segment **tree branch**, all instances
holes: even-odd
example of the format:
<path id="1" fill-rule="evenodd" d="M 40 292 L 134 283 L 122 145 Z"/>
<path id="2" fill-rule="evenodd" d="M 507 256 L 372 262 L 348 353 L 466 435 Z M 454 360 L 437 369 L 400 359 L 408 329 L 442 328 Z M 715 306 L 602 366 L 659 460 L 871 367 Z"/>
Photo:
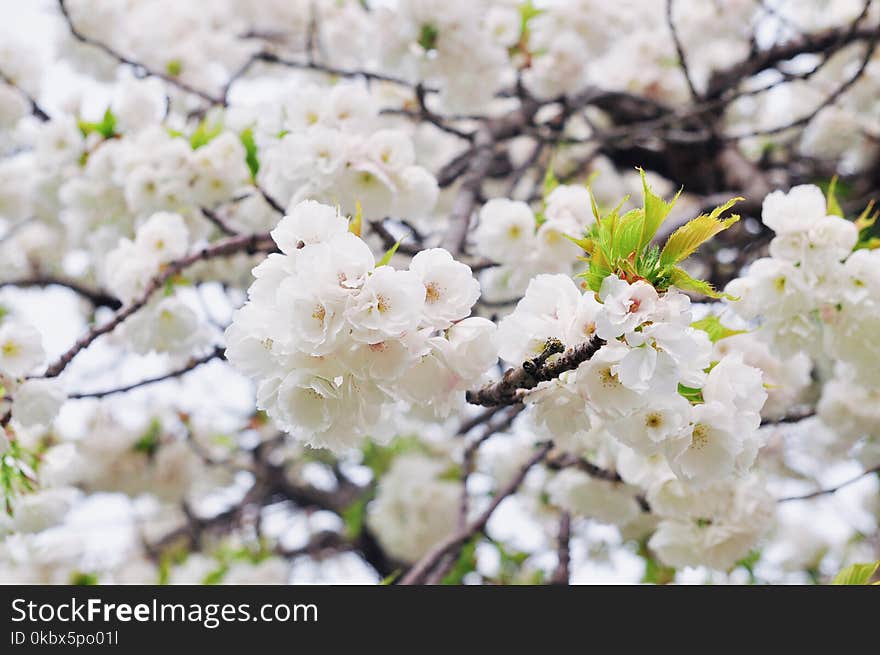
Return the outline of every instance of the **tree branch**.
<path id="1" fill-rule="evenodd" d="M 571 526 L 571 517 L 569 513 L 563 511 L 560 518 L 559 529 L 557 539 L 557 553 L 558 563 L 549 584 L 560 585 L 566 585 L 570 584 L 570 548 Z"/>
<path id="2" fill-rule="evenodd" d="M 43 288 L 51 286 L 63 287 L 72 291 L 86 300 L 96 307 L 107 307 L 114 310 L 120 308 L 122 303 L 112 295 L 104 291 L 89 288 L 75 281 L 51 276 L 41 276 L 14 280 L 0 281 L 0 288 L 7 287 L 30 288 Z"/>
<path id="3" fill-rule="evenodd" d="M 51 118 L 48 114 L 38 103 L 36 99 L 15 82 L 7 75 L 0 70 L 0 81 L 14 88 L 28 103 L 32 114 L 41 121 L 45 122 L 50 120 Z"/>
<path id="4" fill-rule="evenodd" d="M 169 280 L 190 266 L 198 262 L 244 252 L 252 254 L 259 252 L 273 252 L 277 249 L 269 234 L 264 232 L 233 237 L 214 243 L 180 259 L 168 263 L 149 283 L 137 299 L 117 311 L 110 320 L 100 326 L 96 326 L 79 339 L 49 367 L 41 377 L 49 378 L 58 376 L 74 358 L 77 354 L 86 348 L 100 336 L 111 332 L 128 318 L 147 304 L 153 294 Z"/>
<path id="5" fill-rule="evenodd" d="M 153 70 L 142 63 L 131 58 L 117 51 L 106 44 L 83 33 L 75 26 L 68 11 L 65 0 L 58 0 L 59 8 L 72 36 L 80 42 L 97 48 L 120 63 L 134 68 L 136 72 L 140 72 L 146 75 L 158 78 L 182 90 L 199 97 L 215 105 L 224 105 L 224 98 L 215 96 L 194 87 L 168 74 Z"/>
<path id="6" fill-rule="evenodd" d="M 481 389 L 466 392 L 466 399 L 468 403 L 489 407 L 500 405 L 508 405 L 522 402 L 523 392 L 533 389 L 541 382 L 556 378 L 564 372 L 575 369 L 582 363 L 589 360 L 606 342 L 597 336 L 593 336 L 589 341 L 567 349 L 557 358 L 551 361 L 547 361 L 550 356 L 561 352 L 561 345 L 547 344 L 550 346 L 539 357 L 525 362 L 521 367 L 508 369 L 499 381 L 488 385 Z"/>
<path id="7" fill-rule="evenodd" d="M 111 395 L 128 392 L 135 389 L 171 379 L 179 377 L 207 363 L 216 359 L 225 360 L 225 348 L 216 345 L 215 348 L 208 354 L 198 358 L 192 358 L 182 367 L 170 372 L 142 380 L 138 382 L 112 389 L 101 391 L 76 393 L 68 395 L 68 399 L 101 398 Z"/>
<path id="8" fill-rule="evenodd" d="M 839 490 L 851 485 L 865 477 L 876 473 L 880 473 L 880 465 L 869 469 L 854 477 L 842 483 L 832 487 L 819 490 L 804 495 L 784 497 L 777 500 L 778 503 L 802 500 L 807 500 L 826 495 L 833 494 Z"/>
<path id="9" fill-rule="evenodd" d="M 473 521 L 464 528 L 434 547 L 405 574 L 399 584 L 404 585 L 413 585 L 421 583 L 443 557 L 459 547 L 474 535 L 483 530 L 494 512 L 503 500 L 517 491 L 530 470 L 547 455 L 552 446 L 552 442 L 545 442 L 539 448 L 520 468 L 508 484 L 495 495 L 487 508 Z"/>

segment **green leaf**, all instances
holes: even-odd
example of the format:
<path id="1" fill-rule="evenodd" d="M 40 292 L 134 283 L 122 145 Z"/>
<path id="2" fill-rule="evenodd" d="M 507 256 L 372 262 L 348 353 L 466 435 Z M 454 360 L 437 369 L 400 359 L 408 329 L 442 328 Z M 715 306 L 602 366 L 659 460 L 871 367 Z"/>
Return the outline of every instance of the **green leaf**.
<path id="1" fill-rule="evenodd" d="M 844 213 L 836 196 L 836 189 L 838 181 L 838 177 L 834 176 L 829 185 L 827 191 L 827 214 L 841 217 L 845 217 Z"/>
<path id="2" fill-rule="evenodd" d="M 258 157 L 256 144 L 254 139 L 253 128 L 249 127 L 240 133 L 240 139 L 246 151 L 246 163 L 250 172 L 252 180 L 255 179 L 260 168 L 260 163 Z"/>
<path id="3" fill-rule="evenodd" d="M 375 478 L 380 478 L 387 472 L 396 456 L 406 453 L 415 452 L 425 452 L 424 444 L 415 436 L 402 436 L 396 438 L 386 445 L 379 445 L 369 439 L 365 444 L 362 451 L 362 464 L 371 469 Z"/>
<path id="4" fill-rule="evenodd" d="M 662 564 L 654 557 L 647 546 L 647 542 L 643 541 L 639 543 L 638 555 L 641 556 L 645 563 L 645 572 L 642 581 L 644 583 L 658 585 L 665 585 L 673 582 L 675 578 L 676 569 Z"/>
<path id="5" fill-rule="evenodd" d="M 695 252 L 704 242 L 728 228 L 739 220 L 740 216 L 734 215 L 725 219 L 719 219 L 720 214 L 741 199 L 736 198 L 715 209 L 709 215 L 701 214 L 673 232 L 666 242 L 661 252 L 660 265 L 664 267 L 679 263 Z"/>
<path id="6" fill-rule="evenodd" d="M 437 476 L 438 481 L 439 480 L 459 482 L 462 478 L 462 471 L 460 466 L 456 464 L 452 464 L 448 467 Z"/>
<path id="7" fill-rule="evenodd" d="M 619 265 L 620 260 L 628 259 L 635 262 L 635 255 L 643 248 L 641 240 L 644 232 L 645 216 L 643 209 L 634 209 L 629 212 L 619 219 L 612 242 L 612 256 L 615 265 Z"/>
<path id="8" fill-rule="evenodd" d="M 542 187 L 543 197 L 545 200 L 560 184 L 560 183 L 555 174 L 553 168 L 552 161 L 548 166 L 544 176 Z"/>
<path id="9" fill-rule="evenodd" d="M 588 287 L 592 290 L 598 293 L 605 278 L 614 273 L 605 258 L 603 252 L 595 251 L 589 260 L 588 270 L 583 275 L 587 282 Z"/>
<path id="10" fill-rule="evenodd" d="M 594 244 L 593 240 L 589 237 L 577 237 L 567 234 L 563 234 L 564 237 L 583 250 L 589 254 L 593 251 Z"/>
<path id="11" fill-rule="evenodd" d="M 208 124 L 207 119 L 203 119 L 196 128 L 190 137 L 190 144 L 193 150 L 195 150 L 208 144 L 222 132 L 223 126 L 220 122 L 210 125 Z"/>
<path id="12" fill-rule="evenodd" d="M 876 562 L 870 563 L 857 563 L 843 569 L 836 575 L 832 582 L 833 585 L 867 585 L 880 566 L 880 559 Z"/>
<path id="13" fill-rule="evenodd" d="M 101 122 L 89 122 L 81 120 L 78 121 L 78 126 L 83 136 L 87 136 L 92 133 L 99 133 L 103 138 L 108 139 L 116 135 L 117 119 L 109 107 L 104 112 Z"/>
<path id="14" fill-rule="evenodd" d="M 520 4 L 521 24 L 521 33 L 526 31 L 530 20 L 535 17 L 541 14 L 545 11 L 535 6 L 533 0 L 527 0 Z"/>
<path id="15" fill-rule="evenodd" d="M 162 431 L 162 426 L 159 418 L 153 418 L 150 424 L 145 432 L 134 445 L 134 450 L 145 454 L 151 457 L 155 454 L 159 447 Z"/>
<path id="16" fill-rule="evenodd" d="M 702 391 L 702 389 L 692 388 L 679 383 L 678 386 L 678 393 L 693 404 L 699 404 L 704 402 Z"/>
<path id="17" fill-rule="evenodd" d="M 394 255 L 400 246 L 401 240 L 398 240 L 392 247 L 388 249 L 380 260 L 376 264 L 376 268 L 383 266 L 388 265 Z"/>
<path id="18" fill-rule="evenodd" d="M 442 580 L 442 585 L 459 585 L 467 573 L 475 570 L 476 566 L 476 547 L 479 540 L 479 535 L 473 537 L 463 545 L 459 556 L 456 562 L 450 571 Z"/>
<path id="19" fill-rule="evenodd" d="M 173 77 L 177 77 L 182 71 L 182 61 L 179 59 L 171 59 L 166 64 L 166 71 L 169 76 Z"/>
<path id="20" fill-rule="evenodd" d="M 356 213 L 349 223 L 349 231 L 359 237 L 362 235 L 363 221 L 363 214 L 362 207 L 359 201 L 356 201 Z"/>
<path id="21" fill-rule="evenodd" d="M 70 585 L 87 586 L 98 585 L 98 577 L 95 573 L 74 572 L 71 577 Z"/>
<path id="22" fill-rule="evenodd" d="M 388 586 L 393 584 L 401 575 L 402 571 L 398 569 L 394 571 L 383 579 L 380 583 L 381 586 Z"/>
<path id="23" fill-rule="evenodd" d="M 708 282 L 694 278 L 688 274 L 685 270 L 679 267 L 673 267 L 670 271 L 670 282 L 680 290 L 698 293 L 716 299 L 725 298 L 732 301 L 739 300 L 739 298 L 718 291 Z"/>
<path id="24" fill-rule="evenodd" d="M 202 583 L 204 585 L 216 585 L 221 582 L 228 571 L 228 566 L 224 564 L 213 571 L 209 573 L 203 578 Z"/>
<path id="25" fill-rule="evenodd" d="M 347 537 L 352 540 L 357 539 L 362 533 L 366 517 L 366 507 L 370 499 L 369 494 L 365 494 L 353 502 L 342 511 L 342 518 L 345 525 Z"/>
<path id="26" fill-rule="evenodd" d="M 723 325 L 718 317 L 714 315 L 710 315 L 700 320 L 691 323 L 691 327 L 701 330 L 707 333 L 712 344 L 722 339 L 740 334 L 746 333 L 746 330 L 734 330 Z"/>
<path id="27" fill-rule="evenodd" d="M 671 210 L 676 203 L 682 191 L 678 191 L 671 201 L 667 202 L 653 192 L 648 184 L 645 172 L 641 167 L 639 170 L 641 176 L 643 187 L 645 220 L 643 233 L 641 239 L 641 246 L 647 245 L 654 237 L 661 224 L 665 221 Z"/>
<path id="28" fill-rule="evenodd" d="M 430 23 L 426 23 L 421 26 L 418 40 L 418 44 L 426 51 L 435 50 L 439 33 L 438 28 Z"/>

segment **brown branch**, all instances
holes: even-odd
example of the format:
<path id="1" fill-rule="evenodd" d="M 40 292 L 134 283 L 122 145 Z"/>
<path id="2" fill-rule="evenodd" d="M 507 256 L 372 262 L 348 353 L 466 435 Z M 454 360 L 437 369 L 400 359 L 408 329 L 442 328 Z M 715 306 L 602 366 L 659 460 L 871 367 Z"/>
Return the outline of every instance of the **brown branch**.
<path id="1" fill-rule="evenodd" d="M 335 67 L 310 61 L 297 61 L 281 57 L 273 53 L 263 51 L 253 55 L 255 59 L 265 62 L 279 65 L 294 69 L 309 70 L 343 78 L 362 78 L 369 81 L 376 81 L 387 82 L 415 90 L 415 85 L 401 78 L 370 71 Z M 425 91 L 433 92 L 432 88 Z"/>
<path id="2" fill-rule="evenodd" d="M 493 435 L 508 430 L 517 416 L 524 410 L 524 405 L 519 405 L 508 410 L 504 418 L 499 422 L 487 425 L 480 435 L 468 444 L 463 452 L 461 477 L 462 491 L 459 516 L 459 529 L 464 529 L 467 523 L 467 517 L 469 509 L 469 498 L 467 489 L 468 479 L 473 471 L 475 457 L 481 445 Z"/>
<path id="3" fill-rule="evenodd" d="M 369 225 L 371 229 L 382 241 L 383 245 L 387 250 L 395 246 L 399 241 L 388 229 L 384 224 L 384 220 L 378 221 L 370 221 Z M 402 239 L 397 248 L 396 253 L 413 256 L 423 249 L 417 245 L 413 245 L 403 244 Z"/>
<path id="4" fill-rule="evenodd" d="M 842 83 L 809 113 L 788 123 L 770 128 L 750 131 L 745 133 L 724 136 L 724 139 L 734 141 L 750 137 L 772 135 L 806 125 L 812 121 L 822 110 L 832 105 L 861 78 L 870 63 L 880 38 L 880 26 L 874 29 L 874 34 L 867 44 L 865 54 L 858 69 L 846 80 Z"/>
<path id="5" fill-rule="evenodd" d="M 854 42 L 876 39 L 877 27 L 862 28 L 847 26 L 829 29 L 790 40 L 754 54 L 737 64 L 714 74 L 709 84 L 708 98 L 718 97 L 728 89 L 736 87 L 741 81 L 752 77 L 758 73 L 773 68 L 802 54 L 816 54 L 828 51 L 835 51 Z"/>
<path id="6" fill-rule="evenodd" d="M 557 550 L 558 564 L 550 580 L 550 584 L 559 585 L 566 585 L 570 584 L 570 548 L 571 526 L 571 515 L 567 512 L 562 512 L 560 519 L 558 536 L 557 537 Z"/>
<path id="7" fill-rule="evenodd" d="M 441 246 L 455 255 L 463 251 L 470 225 L 472 213 L 477 201 L 483 181 L 488 174 L 493 157 L 494 136 L 489 128 L 485 126 L 478 129 L 473 140 L 474 145 L 462 181 L 461 185 L 453 205 L 446 234 L 441 242 Z"/>
<path id="8" fill-rule="evenodd" d="M 673 10 L 674 0 L 666 0 L 666 21 L 672 35 L 674 45 L 677 53 L 679 66 L 685 79 L 692 98 L 695 102 L 699 102 L 701 98 L 695 86 L 691 75 L 686 56 L 673 17 Z"/>
<path id="9" fill-rule="evenodd" d="M 453 205 L 446 234 L 441 242 L 441 246 L 455 255 L 460 254 L 464 249 L 474 208 L 481 194 L 482 184 L 490 172 L 494 157 L 495 144 L 518 134 L 530 124 L 541 105 L 528 95 L 521 87 L 516 90 L 521 100 L 519 108 L 496 120 L 488 120 L 476 130 L 473 136 L 473 147 L 461 156 L 466 164 L 462 172 L 462 181 Z"/>
<path id="10" fill-rule="evenodd" d="M 483 530 L 494 512 L 503 500 L 515 493 L 519 488 L 530 470 L 547 455 L 552 446 L 552 442 L 545 442 L 538 449 L 520 468 L 508 484 L 495 495 L 489 505 L 475 520 L 468 524 L 464 530 L 460 530 L 434 547 L 405 574 L 399 584 L 404 585 L 411 585 L 420 584 L 431 572 L 443 557 L 458 548 L 474 535 Z"/>
<path id="11" fill-rule="evenodd" d="M 66 0 L 58 0 L 59 9 L 65 21 L 72 36 L 82 43 L 95 47 L 120 63 L 128 66 L 145 75 L 158 78 L 184 91 L 202 98 L 214 105 L 224 105 L 224 98 L 211 95 L 184 82 L 171 75 L 151 69 L 142 63 L 131 58 L 119 52 L 106 44 L 83 33 L 74 25 L 66 5 Z"/>
<path id="12" fill-rule="evenodd" d="M 48 368 L 42 377 L 56 377 L 62 372 L 78 353 L 85 349 L 99 337 L 112 331 L 132 315 L 147 304 L 153 294 L 169 280 L 193 264 L 210 259 L 241 253 L 273 252 L 277 249 L 269 234 L 256 233 L 233 237 L 214 243 L 180 259 L 168 263 L 147 285 L 143 292 L 134 301 L 118 310 L 110 320 L 99 326 L 94 327 L 79 339 Z"/>
<path id="13" fill-rule="evenodd" d="M 254 182 L 254 186 L 260 194 L 275 212 L 283 216 L 286 212 L 285 208 L 258 183 Z"/>
<path id="14" fill-rule="evenodd" d="M 213 224 L 224 234 L 228 236 L 234 236 L 238 234 L 236 230 L 227 224 L 225 220 L 220 217 L 216 211 L 204 207 L 200 207 L 201 212 L 206 219 Z"/>
<path id="15" fill-rule="evenodd" d="M 173 371 L 142 380 L 131 384 L 116 388 L 93 392 L 86 392 L 70 394 L 67 399 L 102 398 L 111 395 L 128 392 L 135 389 L 171 379 L 179 377 L 207 363 L 216 359 L 225 359 L 224 347 L 216 346 L 210 353 L 198 358 L 193 358 L 188 361 L 186 365 Z"/>
<path id="16" fill-rule="evenodd" d="M 825 495 L 829 495 L 834 493 L 841 489 L 851 485 L 865 477 L 873 474 L 880 473 L 880 466 L 876 466 L 863 472 L 860 474 L 842 483 L 832 487 L 819 490 L 804 495 L 784 497 L 777 500 L 778 503 L 811 499 Z"/>
<path id="17" fill-rule="evenodd" d="M 572 467 L 594 478 L 615 483 L 619 483 L 623 481 L 620 475 L 615 471 L 599 467 L 583 457 L 578 456 L 572 453 L 560 451 L 551 455 L 547 460 L 547 466 L 552 470 L 559 470 Z"/>
<path id="18" fill-rule="evenodd" d="M 606 342 L 596 335 L 588 341 L 567 349 L 557 358 L 547 362 L 550 356 L 561 352 L 561 348 L 552 344 L 538 357 L 523 363 L 522 367 L 508 369 L 499 381 L 488 385 L 478 390 L 471 390 L 466 393 L 466 399 L 468 403 L 489 407 L 500 405 L 508 405 L 522 402 L 524 392 L 533 389 L 541 382 L 556 378 L 564 372 L 575 369 L 582 363 L 590 359 Z"/>
<path id="19" fill-rule="evenodd" d="M 122 303 L 112 295 L 104 291 L 89 288 L 75 281 L 51 276 L 39 276 L 14 280 L 0 281 L 0 288 L 7 287 L 32 288 L 43 288 L 51 286 L 63 287 L 72 291 L 86 300 L 96 307 L 107 307 L 114 310 L 120 308 Z"/>
<path id="20" fill-rule="evenodd" d="M 814 408 L 809 408 L 802 411 L 792 413 L 784 415 L 778 418 L 768 419 L 763 419 L 761 422 L 761 426 L 784 424 L 798 423 L 801 421 L 815 416 L 816 412 Z"/>
<path id="21" fill-rule="evenodd" d="M 28 103 L 32 114 L 41 121 L 45 122 L 51 119 L 47 112 L 38 104 L 37 100 L 26 91 L 22 87 L 12 80 L 13 79 L 0 70 L 0 81 L 15 89 Z"/>

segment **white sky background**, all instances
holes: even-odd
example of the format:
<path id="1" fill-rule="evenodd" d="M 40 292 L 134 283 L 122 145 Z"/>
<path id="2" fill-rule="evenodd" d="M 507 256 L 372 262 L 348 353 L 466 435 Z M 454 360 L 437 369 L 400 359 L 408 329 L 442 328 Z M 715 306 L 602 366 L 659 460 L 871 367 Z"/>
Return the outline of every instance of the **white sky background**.
<path id="1" fill-rule="evenodd" d="M 176 405 L 187 412 L 211 414 L 218 427 L 236 424 L 236 417 L 253 409 L 251 386 L 222 363 L 214 362 L 185 376 L 182 380 L 153 385 L 122 396 L 113 396 L 109 403 L 120 417 L 137 425 L 146 422 L 145 405 Z M 0 303 L 10 304 L 42 332 L 49 361 L 53 360 L 87 329 L 78 309 L 79 299 L 66 289 L 26 290 L 0 290 Z M 68 391 L 85 391 L 116 387 L 162 373 L 171 368 L 165 356 L 129 356 L 121 363 L 110 339 L 103 338 L 78 356 L 68 370 Z M 103 494 L 79 507 L 70 518 L 67 527 L 85 537 L 95 562 L 121 553 L 121 548 L 132 540 L 131 503 L 125 496 Z M 586 552 L 586 541 L 593 546 L 620 542 L 613 529 L 576 523 L 576 533 L 590 537 L 573 545 L 573 583 L 605 583 L 638 582 L 643 574 L 643 561 L 626 549 L 614 548 L 606 560 Z M 56 30 L 65 29 L 55 12 L 55 0 L 0 0 L 0 39 L 11 33 L 38 47 L 47 63 L 51 61 Z M 76 73 L 62 61 L 47 66 L 40 101 L 50 114 L 62 107 L 81 106 L 86 112 L 99 114 L 109 102 L 108 88 Z M 785 511 L 837 534 L 848 524 L 864 522 L 864 515 L 853 509 L 861 504 L 858 500 L 877 486 L 874 479 L 865 479 L 830 498 L 788 505 Z M 493 536 L 516 547 L 532 549 L 545 542 L 544 533 L 515 498 L 504 502 L 489 524 Z M 319 566 L 299 560 L 292 569 L 293 582 L 370 582 L 376 578 L 351 555 Z M 65 435 L 85 437 L 83 419 L 94 406 L 96 401 L 68 401 L 57 424 Z M 681 576 L 682 581 L 701 582 L 707 578 L 703 571 L 686 571 Z M 219 320 L 228 320 L 223 303 L 206 301 Z M 858 470 L 829 471 L 830 483 L 846 479 Z M 479 552 L 482 562 L 490 567 L 494 554 L 490 549 Z M 305 539 L 305 525 L 301 522 L 294 526 L 295 538 Z"/>

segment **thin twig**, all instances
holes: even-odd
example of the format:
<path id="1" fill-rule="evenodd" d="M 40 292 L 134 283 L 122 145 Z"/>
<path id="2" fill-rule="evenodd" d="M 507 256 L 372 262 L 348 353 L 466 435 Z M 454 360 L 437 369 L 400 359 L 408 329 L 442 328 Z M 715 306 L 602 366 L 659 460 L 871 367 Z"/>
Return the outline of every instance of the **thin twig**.
<path id="1" fill-rule="evenodd" d="M 467 525 L 465 529 L 459 531 L 434 547 L 406 573 L 399 584 L 404 585 L 412 585 L 421 583 L 442 558 L 447 554 L 459 547 L 474 535 L 483 530 L 494 512 L 503 500 L 517 491 L 530 470 L 547 455 L 552 446 L 552 442 L 545 442 L 538 449 L 520 468 L 513 478 L 495 495 L 487 508 L 473 521 Z"/>
<path id="2" fill-rule="evenodd" d="M 66 5 L 66 0 L 58 0 L 59 8 L 72 36 L 80 42 L 97 48 L 120 63 L 132 67 L 137 72 L 161 79 L 184 91 L 202 98 L 215 106 L 224 104 L 224 98 L 215 96 L 194 87 L 166 73 L 154 70 L 139 62 L 119 52 L 106 44 L 83 33 L 74 25 Z"/>
<path id="3" fill-rule="evenodd" d="M 208 354 L 198 358 L 190 359 L 184 366 L 170 372 L 141 380 L 137 382 L 120 387 L 101 391 L 76 393 L 68 395 L 68 399 L 102 398 L 107 396 L 126 392 L 149 385 L 179 377 L 207 363 L 216 359 L 225 359 L 224 348 L 217 346 Z"/>
<path id="4" fill-rule="evenodd" d="M 666 0 L 666 20 L 672 35 L 678 58 L 679 66 L 685 79 L 692 98 L 696 103 L 702 99 L 694 84 L 687 60 L 673 17 L 673 8 L 674 0 Z"/>
<path id="5" fill-rule="evenodd" d="M 830 495 L 854 483 L 871 474 L 880 473 L 880 466 L 878 466 L 867 470 L 856 476 L 842 483 L 832 487 L 819 490 L 804 495 L 784 497 L 777 500 L 777 502 L 786 502 L 811 499 L 825 495 Z"/>
<path id="6" fill-rule="evenodd" d="M 140 309 L 146 305 L 154 293 L 168 281 L 190 266 L 198 262 L 244 252 L 251 253 L 276 251 L 276 247 L 270 236 L 264 232 L 233 237 L 214 243 L 180 259 L 168 263 L 147 285 L 143 291 L 134 301 L 118 310 L 109 321 L 93 328 L 79 339 L 51 365 L 41 377 L 49 378 L 58 376 L 76 356 L 80 352 L 86 348 L 100 336 L 109 333 Z"/>
<path id="7" fill-rule="evenodd" d="M 0 281 L 0 288 L 7 287 L 32 288 L 43 288 L 51 286 L 63 287 L 72 291 L 86 300 L 96 307 L 107 307 L 114 310 L 120 308 L 122 303 L 116 298 L 107 292 L 101 290 L 89 288 L 75 281 L 47 275 L 4 281 Z"/>
<path id="8" fill-rule="evenodd" d="M 559 529 L 557 539 L 557 555 L 558 561 L 557 566 L 550 580 L 550 584 L 559 585 L 568 585 L 570 582 L 570 548 L 571 526 L 571 517 L 569 513 L 563 511 L 560 517 Z"/>

